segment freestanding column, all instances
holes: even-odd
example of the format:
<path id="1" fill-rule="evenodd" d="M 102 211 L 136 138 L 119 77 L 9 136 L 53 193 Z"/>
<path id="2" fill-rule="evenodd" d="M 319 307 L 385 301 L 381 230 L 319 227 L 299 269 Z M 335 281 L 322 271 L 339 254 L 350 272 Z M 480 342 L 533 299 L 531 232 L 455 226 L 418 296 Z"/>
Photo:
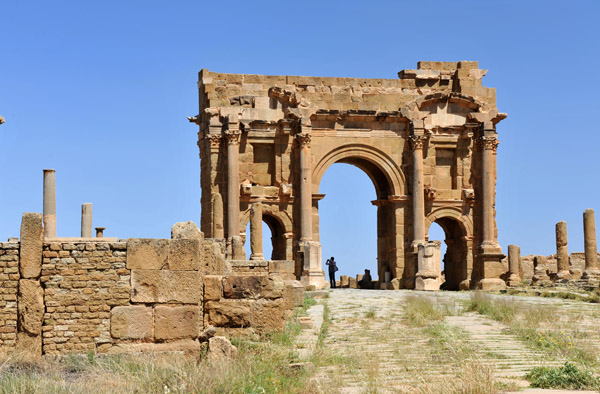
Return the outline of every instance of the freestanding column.
<path id="1" fill-rule="evenodd" d="M 520 272 L 520 250 L 519 246 L 515 245 L 509 245 L 508 248 L 509 277 L 507 283 L 510 286 L 514 286 L 518 285 L 521 281 Z"/>
<path id="2" fill-rule="evenodd" d="M 416 248 L 417 245 L 425 242 L 424 225 L 424 199 L 423 176 L 423 143 L 427 137 L 424 135 L 412 135 L 409 137 L 409 141 L 412 151 L 412 160 L 413 164 L 412 169 L 412 193 L 413 197 L 412 201 L 413 225 L 413 248 Z"/>
<path id="3" fill-rule="evenodd" d="M 251 260 L 264 260 L 262 240 L 262 205 L 259 201 L 251 205 L 250 218 L 250 229 L 251 251 Z"/>
<path id="4" fill-rule="evenodd" d="M 92 238 L 92 205 L 93 204 L 89 203 L 82 204 L 81 228 L 81 238 Z"/>
<path id="5" fill-rule="evenodd" d="M 235 124 L 230 118 L 229 125 L 229 129 L 225 134 L 227 142 L 227 229 L 227 237 L 240 236 L 240 224 L 239 213 L 240 211 L 239 202 L 239 143 L 240 133 L 238 128 L 239 126 L 237 122 Z"/>
<path id="6" fill-rule="evenodd" d="M 55 182 L 55 169 L 43 169 L 43 211 L 44 233 L 44 238 L 56 238 L 56 205 Z"/>
<path id="7" fill-rule="evenodd" d="M 584 240 L 585 262 L 585 273 L 589 275 L 592 274 L 596 275 L 600 273 L 598 269 L 597 248 L 597 244 L 595 226 L 595 217 L 593 209 L 586 209 L 583 214 L 584 228 Z"/>
<path id="8" fill-rule="evenodd" d="M 569 257 L 567 245 L 568 241 L 567 234 L 567 224 L 565 221 L 561 221 L 556 224 L 556 237 L 557 259 L 557 274 L 559 279 L 563 279 L 570 274 L 569 268 Z"/>
<path id="9" fill-rule="evenodd" d="M 311 135 L 308 133 L 300 133 L 296 135 L 300 151 L 299 153 L 300 169 L 300 219 L 301 234 L 300 241 L 312 241 L 312 181 L 310 161 L 310 147 Z"/>

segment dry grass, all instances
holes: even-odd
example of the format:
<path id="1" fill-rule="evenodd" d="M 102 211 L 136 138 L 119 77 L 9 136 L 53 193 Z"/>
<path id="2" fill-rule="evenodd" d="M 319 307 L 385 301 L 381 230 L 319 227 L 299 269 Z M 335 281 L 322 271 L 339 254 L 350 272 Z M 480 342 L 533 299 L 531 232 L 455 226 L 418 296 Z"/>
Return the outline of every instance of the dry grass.
<path id="1" fill-rule="evenodd" d="M 202 356 L 194 358 L 176 354 L 157 354 L 111 355 L 96 357 L 93 353 L 86 356 L 71 356 L 60 359 L 44 359 L 33 363 L 14 356 L 4 360 L 0 366 L 0 393 L 204 393 L 310 393 L 315 391 L 310 382 L 310 371 L 290 367 L 290 363 L 296 361 L 291 342 L 296 328 L 291 323 L 283 333 L 267 338 L 255 338 L 251 340 L 237 340 L 238 357 L 232 360 L 212 362 Z"/>

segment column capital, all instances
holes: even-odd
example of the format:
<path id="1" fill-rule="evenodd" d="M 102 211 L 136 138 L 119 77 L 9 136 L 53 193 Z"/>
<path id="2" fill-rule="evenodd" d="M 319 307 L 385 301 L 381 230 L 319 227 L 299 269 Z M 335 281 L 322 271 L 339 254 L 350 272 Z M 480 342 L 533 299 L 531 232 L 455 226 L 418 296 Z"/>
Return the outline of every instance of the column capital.
<path id="1" fill-rule="evenodd" d="M 217 148 L 219 147 L 222 140 L 222 136 L 220 135 L 212 134 L 208 134 L 203 138 L 207 140 L 211 148 Z"/>
<path id="2" fill-rule="evenodd" d="M 429 135 L 425 134 L 426 135 L 413 135 L 415 134 L 408 136 L 408 142 L 409 140 L 410 147 L 412 150 L 423 149 L 423 145 L 425 141 L 429 138 Z"/>
<path id="3" fill-rule="evenodd" d="M 311 134 L 309 133 L 303 132 L 295 135 L 295 140 L 298 147 L 301 148 L 307 147 L 310 148 L 311 138 Z"/>
<path id="4" fill-rule="evenodd" d="M 238 130 L 228 130 L 224 132 L 224 136 L 226 140 L 228 145 L 235 145 L 239 144 L 241 132 Z"/>
<path id="5" fill-rule="evenodd" d="M 491 150 L 496 151 L 499 144 L 499 143 L 498 139 L 494 136 L 479 136 L 476 141 L 483 150 Z"/>

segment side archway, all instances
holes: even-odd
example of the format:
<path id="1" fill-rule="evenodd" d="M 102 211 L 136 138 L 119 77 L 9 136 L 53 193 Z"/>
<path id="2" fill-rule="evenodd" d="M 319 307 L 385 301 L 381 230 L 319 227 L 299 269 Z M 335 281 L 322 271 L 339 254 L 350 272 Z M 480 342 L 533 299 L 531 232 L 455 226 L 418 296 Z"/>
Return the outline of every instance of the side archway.
<path id="1" fill-rule="evenodd" d="M 444 230 L 447 250 L 443 257 L 444 263 L 444 268 L 445 282 L 442 286 L 442 289 L 451 290 L 467 289 L 470 285 L 473 263 L 473 224 L 470 217 L 462 215 L 460 208 L 450 207 L 442 207 L 434 210 L 425 218 L 427 234 L 432 223 L 437 223 Z"/>
<path id="2" fill-rule="evenodd" d="M 292 221 L 287 212 L 275 209 L 271 204 L 262 203 L 263 222 L 267 224 L 271 232 L 272 256 L 265 256 L 265 259 L 276 260 L 293 260 L 293 228 Z M 250 207 L 241 213 L 240 218 L 240 225 L 242 229 L 246 229 L 250 218 Z M 249 238 L 249 234 L 243 234 L 244 241 Z M 263 244 L 270 240 L 263 239 Z"/>

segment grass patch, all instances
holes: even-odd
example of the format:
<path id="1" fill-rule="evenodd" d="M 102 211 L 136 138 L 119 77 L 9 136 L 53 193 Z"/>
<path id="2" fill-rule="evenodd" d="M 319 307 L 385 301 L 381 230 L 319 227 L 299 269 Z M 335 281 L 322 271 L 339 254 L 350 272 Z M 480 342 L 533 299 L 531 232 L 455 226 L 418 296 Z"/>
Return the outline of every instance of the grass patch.
<path id="1" fill-rule="evenodd" d="M 564 366 L 560 367 L 537 367 L 532 369 L 530 373 L 526 375 L 526 379 L 530 382 L 532 387 L 541 388 L 572 389 L 571 390 L 600 390 L 600 378 L 594 376 L 592 372 L 581 370 L 573 364 L 566 362 Z"/>
<path id="2" fill-rule="evenodd" d="M 410 296 L 406 298 L 406 317 L 410 325 L 418 327 L 424 326 L 433 321 L 438 321 L 443 319 L 446 315 L 441 309 L 436 307 L 432 302 L 430 298 L 423 296 Z"/>
<path id="3" fill-rule="evenodd" d="M 506 324 L 509 324 L 513 320 L 517 310 L 513 304 L 509 304 L 506 300 L 500 301 L 493 300 L 491 297 L 479 291 L 475 291 L 467 304 L 465 309 L 468 311 L 474 311 Z"/>
<path id="4" fill-rule="evenodd" d="M 289 367 L 295 360 L 293 341 L 299 330 L 297 323 L 289 322 L 282 332 L 263 337 L 233 340 L 238 348 L 238 357 L 222 361 L 213 361 L 200 357 L 186 356 L 175 354 L 98 355 L 94 354 L 66 356 L 59 359 L 45 359 L 33 362 L 21 360 L 15 355 L 0 361 L 0 393 L 139 393 L 283 393 L 310 393 L 318 390 L 310 380 L 310 371 Z"/>
<path id="5" fill-rule="evenodd" d="M 374 307 L 370 307 L 366 312 L 365 310 L 364 316 L 367 318 L 375 318 L 376 316 L 376 309 Z"/>

